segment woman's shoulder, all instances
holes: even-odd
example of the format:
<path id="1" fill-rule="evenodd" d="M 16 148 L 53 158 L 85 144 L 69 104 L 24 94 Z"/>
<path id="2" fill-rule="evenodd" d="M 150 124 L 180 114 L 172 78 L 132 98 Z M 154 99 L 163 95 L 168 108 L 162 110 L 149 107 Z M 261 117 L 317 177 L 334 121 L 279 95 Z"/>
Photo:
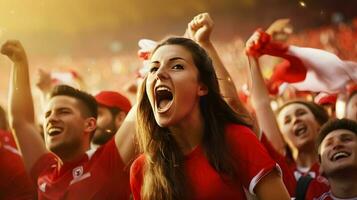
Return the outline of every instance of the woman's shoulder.
<path id="1" fill-rule="evenodd" d="M 257 139 L 254 133 L 250 127 L 244 125 L 232 123 L 228 123 L 225 128 L 226 132 L 226 136 L 230 139 L 231 138 L 237 138 L 235 137 L 244 138 L 249 138 L 253 137 L 253 138 Z"/>
<path id="2" fill-rule="evenodd" d="M 236 124 L 227 124 L 226 129 L 226 140 L 229 145 L 233 151 L 234 152 L 238 154 L 242 154 L 240 153 L 246 154 L 248 150 L 252 152 L 266 151 L 267 150 L 262 150 L 263 148 L 259 140 L 252 130 L 248 127 L 244 125 Z"/>
<path id="3" fill-rule="evenodd" d="M 130 173 L 133 174 L 140 174 L 142 171 L 143 167 L 145 163 L 145 156 L 142 154 L 140 155 L 135 159 L 130 168 Z"/>
<path id="4" fill-rule="evenodd" d="M 145 156 L 142 154 L 135 159 L 131 166 L 130 171 L 130 185 L 133 197 L 135 197 L 132 199 L 141 199 L 140 195 L 143 182 L 143 169 L 145 162 Z"/>

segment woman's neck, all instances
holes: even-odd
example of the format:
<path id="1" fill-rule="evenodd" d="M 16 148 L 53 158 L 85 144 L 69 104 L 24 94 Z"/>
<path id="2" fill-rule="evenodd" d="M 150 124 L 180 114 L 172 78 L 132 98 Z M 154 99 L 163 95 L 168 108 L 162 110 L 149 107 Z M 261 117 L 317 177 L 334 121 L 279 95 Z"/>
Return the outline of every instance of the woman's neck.
<path id="1" fill-rule="evenodd" d="M 199 109 L 199 106 L 196 106 L 195 108 L 185 119 L 181 120 L 181 122 L 176 125 L 169 128 L 175 139 L 177 143 L 182 151 L 184 155 L 186 155 L 192 151 L 197 145 L 201 144 L 204 132 L 204 120 Z"/>
<path id="2" fill-rule="evenodd" d="M 318 161 L 318 155 L 316 151 L 314 150 L 305 151 L 293 150 L 292 155 L 293 153 L 293 157 L 298 167 L 309 168 Z"/>

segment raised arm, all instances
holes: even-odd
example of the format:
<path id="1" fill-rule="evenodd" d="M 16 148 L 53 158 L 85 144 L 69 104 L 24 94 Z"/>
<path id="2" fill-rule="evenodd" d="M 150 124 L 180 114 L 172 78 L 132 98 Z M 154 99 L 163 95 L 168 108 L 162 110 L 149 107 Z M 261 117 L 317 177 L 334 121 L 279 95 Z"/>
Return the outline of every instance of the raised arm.
<path id="1" fill-rule="evenodd" d="M 136 158 L 138 152 L 136 150 L 135 138 L 136 126 L 136 111 L 137 107 L 138 106 L 134 105 L 129 112 L 118 130 L 115 135 L 115 141 L 117 149 L 123 161 L 126 166 L 130 166 L 131 162 Z"/>
<path id="2" fill-rule="evenodd" d="M 22 153 L 26 170 L 29 172 L 34 163 L 44 154 L 47 152 L 43 141 L 40 135 L 38 126 L 35 124 L 34 108 L 30 87 L 28 62 L 26 54 L 20 42 L 15 40 L 9 40 L 1 47 L 1 53 L 7 56 L 13 63 L 10 79 L 9 100 L 9 122 L 18 146 Z"/>
<path id="3" fill-rule="evenodd" d="M 255 51 L 255 47 L 259 44 L 259 40 L 262 40 L 260 32 L 255 32 L 248 40 L 246 44 L 246 51 L 248 56 L 250 69 L 251 87 L 251 96 L 252 104 L 256 112 L 256 116 L 258 121 L 259 126 L 264 132 L 276 150 L 280 152 L 280 153 L 284 153 L 285 148 L 285 144 L 281 134 L 273 111 L 270 105 L 270 100 L 268 91 L 266 87 L 265 82 L 260 69 L 258 60 L 260 53 Z"/>
<path id="4" fill-rule="evenodd" d="M 258 199 L 265 200 L 288 200 L 290 199 L 289 194 L 282 180 L 281 176 L 277 171 L 273 171 L 265 176 L 260 180 L 256 186 L 255 190 L 256 196 L 257 194 Z"/>
<path id="5" fill-rule="evenodd" d="M 226 69 L 213 44 L 210 38 L 214 25 L 214 23 L 208 13 L 203 13 L 194 17 L 191 22 L 188 23 L 188 26 L 186 31 L 185 36 L 193 40 L 199 44 L 203 48 L 204 48 L 211 58 L 213 63 L 216 74 L 219 82 L 221 94 L 229 105 L 236 110 L 240 111 L 243 109 L 245 110 L 238 98 L 237 91 L 231 77 Z"/>

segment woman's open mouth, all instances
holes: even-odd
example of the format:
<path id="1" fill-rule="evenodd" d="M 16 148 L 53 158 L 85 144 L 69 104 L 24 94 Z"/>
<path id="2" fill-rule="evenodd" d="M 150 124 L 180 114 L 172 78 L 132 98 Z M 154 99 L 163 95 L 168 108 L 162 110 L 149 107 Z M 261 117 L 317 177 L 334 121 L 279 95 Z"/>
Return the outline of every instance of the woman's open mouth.
<path id="1" fill-rule="evenodd" d="M 172 104 L 173 100 L 173 95 L 171 91 L 171 89 L 166 86 L 159 86 L 155 88 L 156 105 L 158 112 L 159 113 L 163 113 L 169 110 Z"/>

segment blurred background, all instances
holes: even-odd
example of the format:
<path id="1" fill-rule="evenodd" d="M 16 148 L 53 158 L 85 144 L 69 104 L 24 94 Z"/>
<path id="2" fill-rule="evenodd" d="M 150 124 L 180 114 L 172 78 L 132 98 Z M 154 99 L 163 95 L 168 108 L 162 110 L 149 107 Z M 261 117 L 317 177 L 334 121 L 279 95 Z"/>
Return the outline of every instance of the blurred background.
<path id="1" fill-rule="evenodd" d="M 242 52 L 245 40 L 259 27 L 267 28 L 273 21 L 279 18 L 290 18 L 294 33 L 289 37 L 288 42 L 298 45 L 325 49 L 333 52 L 344 59 L 357 60 L 357 30 L 357 0 L 351 0 L 218 0 L 194 0 L 190 1 L 170 0 L 163 1 L 155 0 L 54 0 L 0 0 L 0 42 L 2 43 L 8 39 L 17 39 L 22 42 L 28 54 L 32 75 L 31 79 L 33 85 L 36 78 L 36 73 L 39 68 L 54 72 L 74 71 L 82 77 L 86 90 L 94 94 L 101 89 L 120 91 L 127 94 L 127 85 L 131 82 L 135 81 L 136 73 L 143 65 L 137 55 L 139 39 L 144 38 L 159 40 L 168 35 L 182 35 L 189 21 L 197 14 L 203 12 L 209 12 L 215 23 L 215 27 L 212 38 L 217 46 L 218 51 L 237 85 L 245 83 L 245 75 L 246 62 Z M 0 56 L 0 105 L 6 105 L 10 61 L 3 56 Z M 269 67 L 264 74 L 269 74 Z"/>

